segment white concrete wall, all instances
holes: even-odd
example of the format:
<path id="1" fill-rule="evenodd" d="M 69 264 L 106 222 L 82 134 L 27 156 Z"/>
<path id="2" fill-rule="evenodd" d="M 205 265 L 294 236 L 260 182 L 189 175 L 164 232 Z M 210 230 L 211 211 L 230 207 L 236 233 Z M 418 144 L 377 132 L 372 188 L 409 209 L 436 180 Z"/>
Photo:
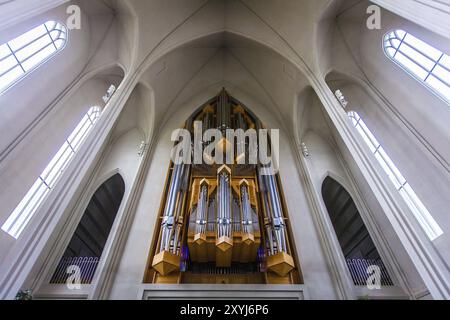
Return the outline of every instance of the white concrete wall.
<path id="1" fill-rule="evenodd" d="M 398 237 L 387 219 L 369 187 L 362 176 L 360 169 L 354 162 L 351 155 L 330 121 L 327 117 L 324 109 L 314 92 L 309 91 L 309 97 L 305 99 L 299 99 L 304 105 L 305 110 L 302 115 L 302 126 L 298 129 L 301 133 L 301 141 L 305 143 L 310 154 L 306 161 L 307 168 L 312 180 L 321 211 L 320 215 L 327 232 L 332 235 L 328 238 L 334 246 L 334 249 L 339 250 L 339 245 L 334 235 L 334 230 L 329 220 L 327 210 L 322 197 L 322 185 L 325 178 L 329 176 L 337 181 L 349 192 L 358 208 L 361 216 L 390 274 L 395 285 L 402 289 L 405 296 L 419 294 L 426 290 L 412 262 L 408 257 Z M 341 269 L 341 273 L 347 271 Z"/>
<path id="2" fill-rule="evenodd" d="M 144 118 L 143 110 L 150 107 L 136 104 L 136 98 L 145 94 L 141 86 L 138 86 L 127 103 L 110 135 L 109 141 L 102 156 L 96 164 L 92 179 L 80 188 L 84 190 L 83 194 L 73 205 L 66 208 L 66 212 L 73 212 L 68 226 L 69 219 L 59 222 L 58 228 L 65 227 L 55 240 L 57 244 L 53 246 L 53 250 L 49 253 L 51 263 L 47 264 L 36 274 L 30 275 L 30 284 L 37 278 L 41 279 L 35 291 L 37 297 L 68 297 L 81 293 L 68 290 L 65 286 L 50 285 L 49 281 L 59 261 L 71 239 L 84 212 L 96 190 L 113 175 L 120 174 L 125 184 L 125 192 L 98 266 L 93 283 L 98 283 L 108 270 L 108 264 L 114 254 L 118 234 L 118 230 L 122 229 L 127 219 L 127 207 L 133 192 L 133 187 L 142 159 L 138 154 L 141 143 L 145 138 L 143 129 L 139 127 L 140 119 Z M 92 295 L 94 286 L 87 286 L 83 294 Z"/>
<path id="3" fill-rule="evenodd" d="M 450 230 L 450 218 L 448 214 L 448 195 L 450 191 L 449 177 L 443 173 L 440 167 L 433 163 L 428 154 L 411 136 L 404 126 L 386 113 L 381 108 L 362 88 L 357 85 L 351 83 L 341 87 L 346 96 L 351 102 L 348 107 L 348 111 L 352 110 L 357 112 L 361 117 L 407 180 L 413 189 L 441 228 L 442 230 Z M 433 242 L 442 253 L 448 252 L 450 243 L 449 235 L 444 231 L 443 235 Z M 450 259 L 447 255 L 442 254 L 450 267 Z"/>

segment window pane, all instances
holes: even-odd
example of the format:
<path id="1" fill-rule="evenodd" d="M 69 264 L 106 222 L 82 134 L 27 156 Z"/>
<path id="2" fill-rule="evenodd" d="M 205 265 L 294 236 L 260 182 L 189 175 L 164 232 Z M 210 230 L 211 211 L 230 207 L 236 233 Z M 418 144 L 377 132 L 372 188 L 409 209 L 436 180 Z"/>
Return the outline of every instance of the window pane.
<path id="1" fill-rule="evenodd" d="M 427 80 L 427 83 L 434 89 L 438 92 L 441 93 L 442 96 L 448 100 L 446 101 L 450 101 L 450 88 L 438 79 L 435 77 L 431 75 Z"/>
<path id="2" fill-rule="evenodd" d="M 425 207 L 394 163 L 381 146 L 373 153 L 382 168 L 401 195 L 412 212 L 426 233 L 430 240 L 433 240 L 440 236 L 443 232 L 437 223 Z M 372 150 L 374 141 L 378 143 L 377 141 L 363 121 L 356 112 L 349 112 L 348 116 L 354 119 L 359 119 L 357 127 L 359 133 L 361 134 L 365 141 Z M 372 138 L 368 138 L 370 134 Z"/>
<path id="3" fill-rule="evenodd" d="M 10 216 L 3 226 L 2 229 L 7 232 L 10 230 L 19 217 L 21 213 L 26 207 L 42 184 L 42 182 L 39 178 L 34 184 Z"/>
<path id="4" fill-rule="evenodd" d="M 74 153 L 67 142 L 65 142 L 56 155 L 49 164 L 41 175 L 41 177 L 47 184 L 50 188 L 54 187 L 56 181 L 63 171 L 68 161 L 70 160 Z"/>
<path id="5" fill-rule="evenodd" d="M 50 37 L 47 35 L 35 41 L 29 45 L 18 51 L 16 53 L 17 58 L 22 62 L 32 55 L 46 47 L 50 44 L 52 43 Z"/>
<path id="6" fill-rule="evenodd" d="M 443 53 L 424 42 L 415 37 L 410 35 L 411 34 L 407 34 L 404 41 L 412 47 L 415 48 L 435 61 L 439 59 L 442 54 Z"/>
<path id="7" fill-rule="evenodd" d="M 37 191 L 31 200 L 28 204 L 27 208 L 18 218 L 12 229 L 12 232 L 18 235 L 22 232 L 26 225 L 32 217 L 33 215 L 41 204 L 50 190 L 43 184 L 41 183 Z"/>
<path id="8" fill-rule="evenodd" d="M 68 166 L 75 153 L 70 144 L 66 141 L 49 163 L 35 183 L 18 205 L 1 228 L 17 239 L 38 208 L 45 199 L 46 195 L 53 189 L 62 173 Z M 74 131 L 70 136 L 80 145 L 87 133 L 93 126 L 87 115 L 94 113 L 95 116 L 101 110 L 97 107 L 92 107 L 77 126 Z"/>
<path id="9" fill-rule="evenodd" d="M 96 106 L 96 107 L 91 108 L 89 112 L 88 113 L 89 116 L 93 122 L 95 125 L 95 123 L 99 118 L 101 114 L 101 108 Z M 109 88 L 114 87 L 114 89 L 115 91 L 115 88 L 116 87 L 112 86 Z"/>
<path id="10" fill-rule="evenodd" d="M 40 37 L 46 33 L 46 28 L 42 25 L 33 29 L 28 32 L 9 42 L 11 49 L 15 51 L 20 49 L 22 47 L 30 43 L 34 40 Z"/>
<path id="11" fill-rule="evenodd" d="M 0 77 L 0 90 L 2 90 L 6 88 L 19 78 L 24 74 L 23 70 L 18 66 L 10 71 L 4 75 Z"/>
<path id="12" fill-rule="evenodd" d="M 49 31 L 51 31 L 55 29 L 59 24 L 58 24 L 54 21 L 49 21 L 45 23 L 45 25 Z"/>
<path id="13" fill-rule="evenodd" d="M 406 182 L 406 180 L 395 165 L 390 158 L 386 153 L 382 147 L 380 147 L 377 154 L 377 158 L 380 162 L 384 162 L 384 166 L 386 167 L 386 172 L 389 176 L 393 182 L 396 188 L 398 189 L 403 186 Z"/>
<path id="14" fill-rule="evenodd" d="M 371 132 L 362 120 L 360 120 L 359 123 L 358 127 L 361 127 L 358 130 L 361 134 L 370 148 L 372 152 L 376 152 L 374 151 L 379 148 L 380 145 L 376 138 L 375 138 Z"/>
<path id="15" fill-rule="evenodd" d="M 69 143 L 73 144 L 73 141 L 82 129 L 84 127 L 90 122 L 89 119 L 88 112 L 79 123 L 68 138 L 69 139 L 67 139 Z"/>
<path id="16" fill-rule="evenodd" d="M 394 33 L 396 36 L 397 37 L 400 39 L 404 39 L 404 37 L 405 37 L 407 33 L 405 31 L 401 30 L 396 30 Z"/>
<path id="17" fill-rule="evenodd" d="M 396 188 L 397 189 L 399 189 L 401 185 L 400 184 L 396 178 L 392 173 L 389 167 L 385 161 L 379 153 L 378 152 L 374 154 L 378 162 L 381 166 L 383 170 L 388 176 L 389 178 Z"/>
<path id="18" fill-rule="evenodd" d="M 64 35 L 62 31 L 58 30 L 55 30 L 51 32 L 50 35 L 53 41 L 55 41 L 60 39 L 64 39 Z"/>
<path id="19" fill-rule="evenodd" d="M 37 27 L 6 43 L 0 44 L 0 88 L 0 93 L 41 63 L 45 61 L 51 56 L 64 47 L 67 37 L 67 29 L 61 24 L 51 21 Z M 14 67 L 15 64 L 18 64 L 21 72 L 17 69 L 12 70 L 11 73 L 1 77 L 1 74 Z M 16 56 L 19 62 L 16 62 Z M 47 30 L 46 26 L 51 29 Z"/>
<path id="20" fill-rule="evenodd" d="M 69 140 L 69 141 L 74 149 L 77 151 L 81 145 L 85 137 L 89 131 L 92 125 L 90 121 L 91 120 L 88 120 L 84 122 L 83 127 L 79 128 L 76 135 L 73 136 L 72 140 Z"/>
<path id="21" fill-rule="evenodd" d="M 16 59 L 12 56 L 10 56 L 2 61 L 0 65 L 0 75 L 4 74 L 6 72 L 18 64 Z"/>
<path id="22" fill-rule="evenodd" d="M 0 46 L 0 60 L 10 54 L 11 54 L 11 52 L 7 46 L 8 45 L 4 44 Z"/>
<path id="23" fill-rule="evenodd" d="M 411 209 L 416 218 L 419 222 L 430 239 L 433 240 L 443 234 L 443 231 L 417 196 L 409 184 L 406 184 L 404 188 L 400 192 L 402 196 L 405 200 Z"/>
<path id="24" fill-rule="evenodd" d="M 396 50 L 400 47 L 401 43 L 401 40 L 399 39 L 394 39 L 396 38 L 392 39 L 389 41 L 392 47 Z"/>
<path id="25" fill-rule="evenodd" d="M 400 52 L 398 52 L 395 57 L 396 60 L 411 72 L 420 79 L 423 80 L 428 76 L 428 72 L 415 63 L 407 57 Z"/>
<path id="26" fill-rule="evenodd" d="M 386 51 L 390 57 L 393 57 L 396 52 L 396 49 L 395 49 L 391 47 L 390 47 L 386 49 Z"/>
<path id="27" fill-rule="evenodd" d="M 55 45 L 57 49 L 58 50 L 59 50 L 64 46 L 66 42 L 65 39 L 60 39 L 55 41 Z"/>
<path id="28" fill-rule="evenodd" d="M 22 63 L 23 68 L 24 66 L 25 71 L 28 71 L 32 69 L 43 61 L 51 55 L 56 51 L 55 47 L 52 45 L 48 45 L 48 46 L 38 53 L 29 59 Z"/>
<path id="29" fill-rule="evenodd" d="M 448 69 L 450 69 L 450 57 L 447 55 L 445 55 L 441 58 L 440 63 Z"/>
<path id="30" fill-rule="evenodd" d="M 407 45 L 403 44 L 400 49 L 400 51 L 414 62 L 419 65 L 425 68 L 426 70 L 431 71 L 434 66 L 435 66 L 435 61 L 437 60 L 431 60 L 417 51 Z"/>
<path id="31" fill-rule="evenodd" d="M 434 75 L 439 78 L 445 82 L 447 86 L 450 86 L 450 71 L 447 70 L 438 65 L 435 68 L 433 71 L 433 75 Z"/>
<path id="32" fill-rule="evenodd" d="M 27 195 L 22 201 L 6 222 L 2 227 L 4 231 L 9 233 L 13 237 L 17 238 L 31 217 L 37 207 L 38 207 L 49 190 L 39 179 L 32 188 Z"/>
<path id="33" fill-rule="evenodd" d="M 450 73 L 448 69 L 450 69 L 450 57 L 427 43 L 401 30 L 396 30 L 386 35 L 384 39 L 384 49 L 388 57 L 401 65 L 411 74 L 419 80 L 431 90 L 438 94 L 445 100 L 450 103 Z M 395 53 L 394 49 L 399 46 L 399 51 Z"/>

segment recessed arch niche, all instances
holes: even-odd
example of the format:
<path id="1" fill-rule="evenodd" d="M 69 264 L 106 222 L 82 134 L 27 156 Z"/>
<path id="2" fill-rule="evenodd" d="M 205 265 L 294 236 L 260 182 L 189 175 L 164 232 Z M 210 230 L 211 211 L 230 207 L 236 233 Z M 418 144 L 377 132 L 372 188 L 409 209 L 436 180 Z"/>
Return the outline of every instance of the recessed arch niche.
<path id="1" fill-rule="evenodd" d="M 116 173 L 99 187 L 93 195 L 57 267 L 50 282 L 53 284 L 64 284 L 72 274 L 74 266 L 79 268 L 81 280 L 81 284 L 90 284 L 92 280 L 106 244 L 124 195 L 125 191 L 125 184 L 121 175 Z"/>
<path id="2" fill-rule="evenodd" d="M 381 285 L 393 285 L 392 281 L 386 268 L 374 243 L 361 217 L 358 208 L 349 193 L 339 182 L 327 175 L 322 185 L 322 192 L 323 200 L 325 204 L 338 241 L 355 285 L 365 286 L 371 273 L 368 267 L 373 266 L 379 267 L 381 280 Z"/>

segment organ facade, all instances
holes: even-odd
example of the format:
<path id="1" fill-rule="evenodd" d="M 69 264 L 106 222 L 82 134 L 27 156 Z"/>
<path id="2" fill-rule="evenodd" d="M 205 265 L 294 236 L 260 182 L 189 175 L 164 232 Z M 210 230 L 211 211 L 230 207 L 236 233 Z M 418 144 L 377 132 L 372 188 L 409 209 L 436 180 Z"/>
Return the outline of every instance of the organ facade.
<path id="1" fill-rule="evenodd" d="M 158 217 L 156 235 L 150 254 L 146 280 L 151 283 L 169 283 L 286 284 L 301 283 L 301 272 L 296 262 L 294 246 L 291 237 L 288 214 L 284 200 L 281 183 L 278 175 L 274 172 L 269 172 L 262 163 L 250 164 L 250 153 L 255 151 L 250 140 L 258 135 L 229 136 L 226 131 L 256 132 L 264 127 L 262 122 L 241 103 L 223 90 L 218 95 L 199 108 L 187 121 L 185 127 L 190 133 L 193 141 L 195 133 L 194 122 L 201 121 L 203 130 L 216 129 L 222 131 L 222 138 L 217 145 L 215 152 L 223 153 L 222 159 L 227 159 L 227 148 L 234 148 L 231 153 L 235 156 L 230 163 L 178 163 L 171 162 L 167 179 L 166 187 Z M 208 146 L 206 142 L 200 142 L 200 149 L 204 159 L 211 156 L 204 153 Z M 266 141 L 256 141 L 257 147 Z"/>

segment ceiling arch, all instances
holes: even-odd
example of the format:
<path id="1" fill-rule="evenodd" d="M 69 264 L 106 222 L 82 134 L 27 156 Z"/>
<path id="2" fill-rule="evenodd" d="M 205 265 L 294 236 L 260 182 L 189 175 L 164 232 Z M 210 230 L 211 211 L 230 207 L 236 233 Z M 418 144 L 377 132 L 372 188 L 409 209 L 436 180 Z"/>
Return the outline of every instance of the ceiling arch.
<path id="1" fill-rule="evenodd" d="M 316 57 L 316 52 L 332 41 L 326 37 L 325 43 L 318 43 L 317 38 L 319 33 L 323 34 L 342 6 L 343 0 L 321 0 L 317 1 L 301 0 L 288 0 L 282 7 L 273 2 L 265 2 L 249 0 L 223 0 L 159 1 L 125 0 L 120 2 L 112 0 L 109 1 L 122 25 L 121 33 L 134 32 L 135 36 L 131 71 L 137 74 L 136 81 L 147 84 L 154 93 L 154 121 L 157 126 L 165 122 L 174 109 L 192 96 L 214 85 L 235 87 L 251 95 L 262 104 L 269 107 L 275 118 L 294 136 L 296 123 L 295 112 L 298 95 L 311 81 L 311 77 L 321 76 L 319 70 L 321 64 Z M 132 39 L 130 34 L 120 34 L 121 38 Z"/>
<path id="2" fill-rule="evenodd" d="M 155 93 L 155 123 L 163 124 L 174 110 L 174 109 L 195 94 L 198 94 L 214 85 L 238 88 L 247 94 L 252 96 L 263 105 L 269 107 L 274 117 L 288 129 L 292 129 L 293 125 L 292 114 L 296 96 L 308 83 L 307 79 L 293 64 L 278 53 L 263 45 L 241 35 L 228 32 L 220 32 L 197 39 L 174 49 L 151 64 L 141 77 L 140 81 L 148 84 Z"/>

